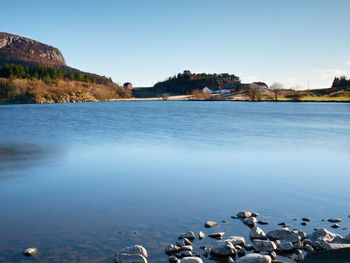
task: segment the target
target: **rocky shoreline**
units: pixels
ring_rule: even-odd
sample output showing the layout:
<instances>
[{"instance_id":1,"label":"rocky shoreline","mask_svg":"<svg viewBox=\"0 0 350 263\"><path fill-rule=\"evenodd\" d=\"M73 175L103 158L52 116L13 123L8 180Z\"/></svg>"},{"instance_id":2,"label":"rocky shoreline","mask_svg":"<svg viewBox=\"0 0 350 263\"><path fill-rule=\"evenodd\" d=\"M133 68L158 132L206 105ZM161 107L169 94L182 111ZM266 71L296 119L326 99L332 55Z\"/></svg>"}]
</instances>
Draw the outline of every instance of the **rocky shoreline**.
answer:
<instances>
[{"instance_id":1,"label":"rocky shoreline","mask_svg":"<svg viewBox=\"0 0 350 263\"><path fill-rule=\"evenodd\" d=\"M318 260L333 254L335 250L340 253L340 260L342 256L344 260L350 256L350 233L345 238L324 228L314 229L314 232L308 234L301 230L297 229L290 229L290 225L283 222L279 224L281 228L266 232L257 225L265 226L270 222L258 220L259 214L254 212L246 211L241 211L231 218L239 220L249 228L249 242L247 242L243 236L230 236L223 232L217 232L209 234L208 237L217 240L212 246L201 246L199 251L194 252L193 243L196 239L201 240L205 235L201 230L197 235L193 232L188 232L178 236L179 241L166 247L165 252L169 257L169 263L195 262L200 263L204 261L201 258L205 257L216 262L259 263L284 262L283 258L299 262L318 262ZM326 221L332 223L331 228L339 228L339 223L343 220L336 218L331 218ZM219 225L216 221L208 221L204 223L204 228L213 228ZM301 218L300 225L306 226L311 220L307 218ZM336 261L339 262L347 262L349 261Z\"/></svg>"},{"instance_id":2,"label":"rocky shoreline","mask_svg":"<svg viewBox=\"0 0 350 263\"><path fill-rule=\"evenodd\" d=\"M176 237L177 241L169 244L164 248L164 252L168 257L169 263L200 263L212 261L222 263L270 263L295 262L315 263L320 262L350 262L350 233L344 237L325 228L315 228L312 232L308 233L296 228L292 228L289 224L282 222L278 224L279 228L273 228L268 231L263 228L271 224L257 213L249 211L240 211L235 215L230 217L234 220L240 221L246 229L248 238L232 233L227 233L223 231L215 231L222 224L227 223L226 219L219 222L209 220L203 223L203 229L196 232L190 231L180 234ZM119 263L142 263L153 262L148 257L148 253L145 247L138 245L134 245L119 250L115 255L114 262ZM329 223L331 228L340 228L342 223L342 219L336 218L322 219L322 221ZM27 256L34 256L40 251L36 248L28 248L22 253ZM309 225L311 220L305 217L300 219L292 219L302 226ZM347 228L341 228L343 231Z\"/></svg>"}]
</instances>

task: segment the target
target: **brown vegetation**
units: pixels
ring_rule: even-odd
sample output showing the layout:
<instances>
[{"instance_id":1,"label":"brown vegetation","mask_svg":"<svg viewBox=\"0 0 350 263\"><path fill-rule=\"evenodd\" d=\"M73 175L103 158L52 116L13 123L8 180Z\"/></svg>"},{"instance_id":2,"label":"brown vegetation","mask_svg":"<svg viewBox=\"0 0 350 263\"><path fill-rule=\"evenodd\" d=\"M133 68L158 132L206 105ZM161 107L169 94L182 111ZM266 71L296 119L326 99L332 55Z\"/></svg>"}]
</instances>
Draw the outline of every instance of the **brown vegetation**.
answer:
<instances>
[{"instance_id":1,"label":"brown vegetation","mask_svg":"<svg viewBox=\"0 0 350 263\"><path fill-rule=\"evenodd\" d=\"M200 100L208 100L212 98L212 95L208 93L203 93L203 91L201 90L196 89L191 92L191 94L193 98L193 99Z\"/></svg>"},{"instance_id":2,"label":"brown vegetation","mask_svg":"<svg viewBox=\"0 0 350 263\"><path fill-rule=\"evenodd\" d=\"M41 80L19 79L12 79L0 78L0 99L2 102L21 103L43 103L66 102L104 101L107 101L111 99L126 98L131 97L131 92L113 83L107 85L77 81L69 81L60 79L48 82L45 82Z\"/></svg>"}]
</instances>

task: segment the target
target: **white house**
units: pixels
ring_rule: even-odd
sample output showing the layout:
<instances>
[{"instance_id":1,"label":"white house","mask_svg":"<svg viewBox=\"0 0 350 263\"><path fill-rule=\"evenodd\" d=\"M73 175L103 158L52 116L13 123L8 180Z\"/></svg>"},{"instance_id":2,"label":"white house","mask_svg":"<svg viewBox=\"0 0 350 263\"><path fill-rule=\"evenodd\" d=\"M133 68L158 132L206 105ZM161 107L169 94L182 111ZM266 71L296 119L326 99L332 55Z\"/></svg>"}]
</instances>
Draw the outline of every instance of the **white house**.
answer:
<instances>
[{"instance_id":1,"label":"white house","mask_svg":"<svg viewBox=\"0 0 350 263\"><path fill-rule=\"evenodd\" d=\"M266 83L262 82L253 82L253 84L257 85L260 89L262 91L267 91L268 89L268 85Z\"/></svg>"},{"instance_id":2,"label":"white house","mask_svg":"<svg viewBox=\"0 0 350 263\"><path fill-rule=\"evenodd\" d=\"M202 91L204 93L206 93L211 94L212 92L211 88L210 90L207 86L203 88Z\"/></svg>"}]
</instances>

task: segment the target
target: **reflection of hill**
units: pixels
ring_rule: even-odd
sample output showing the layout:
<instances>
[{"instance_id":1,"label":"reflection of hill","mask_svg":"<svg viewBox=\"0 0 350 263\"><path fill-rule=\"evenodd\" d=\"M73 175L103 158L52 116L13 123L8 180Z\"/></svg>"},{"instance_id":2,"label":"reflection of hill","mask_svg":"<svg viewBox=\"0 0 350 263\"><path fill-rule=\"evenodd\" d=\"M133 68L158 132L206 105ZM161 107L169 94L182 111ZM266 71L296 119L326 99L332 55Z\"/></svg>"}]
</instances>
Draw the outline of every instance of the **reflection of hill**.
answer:
<instances>
[{"instance_id":1,"label":"reflection of hill","mask_svg":"<svg viewBox=\"0 0 350 263\"><path fill-rule=\"evenodd\" d=\"M56 152L51 149L32 144L0 144L0 172L9 168L14 169L25 169L29 166L34 166L39 165L41 161L48 159ZM7 177L6 174L0 174L0 179L4 179L4 176Z\"/></svg>"}]
</instances>

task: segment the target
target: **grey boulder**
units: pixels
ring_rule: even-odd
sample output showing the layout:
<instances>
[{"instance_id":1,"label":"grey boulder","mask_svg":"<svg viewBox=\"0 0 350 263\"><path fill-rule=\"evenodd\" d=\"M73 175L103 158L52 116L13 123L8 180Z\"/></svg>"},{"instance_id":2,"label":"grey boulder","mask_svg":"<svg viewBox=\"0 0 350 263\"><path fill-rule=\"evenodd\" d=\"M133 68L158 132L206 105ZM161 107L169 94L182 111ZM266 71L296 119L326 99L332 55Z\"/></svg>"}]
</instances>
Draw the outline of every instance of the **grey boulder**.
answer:
<instances>
[{"instance_id":1,"label":"grey boulder","mask_svg":"<svg viewBox=\"0 0 350 263\"><path fill-rule=\"evenodd\" d=\"M300 241L300 236L294 232L286 228L281 229L273 230L267 233L268 238L272 240L279 240L294 243Z\"/></svg>"},{"instance_id":2,"label":"grey boulder","mask_svg":"<svg viewBox=\"0 0 350 263\"><path fill-rule=\"evenodd\" d=\"M252 241L253 246L256 251L268 251L270 252L276 250L277 246L276 245L273 241L266 240L262 240L256 239Z\"/></svg>"}]
</instances>

